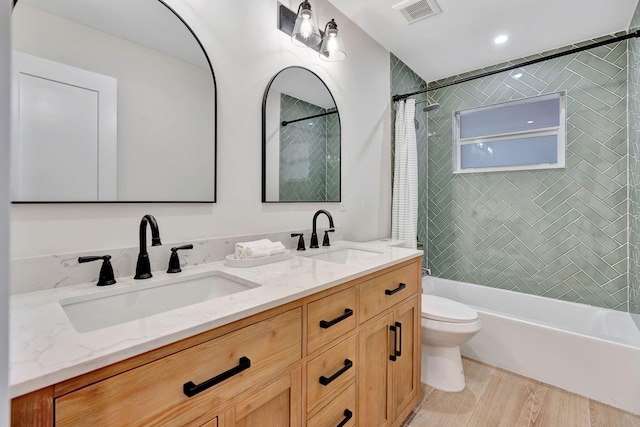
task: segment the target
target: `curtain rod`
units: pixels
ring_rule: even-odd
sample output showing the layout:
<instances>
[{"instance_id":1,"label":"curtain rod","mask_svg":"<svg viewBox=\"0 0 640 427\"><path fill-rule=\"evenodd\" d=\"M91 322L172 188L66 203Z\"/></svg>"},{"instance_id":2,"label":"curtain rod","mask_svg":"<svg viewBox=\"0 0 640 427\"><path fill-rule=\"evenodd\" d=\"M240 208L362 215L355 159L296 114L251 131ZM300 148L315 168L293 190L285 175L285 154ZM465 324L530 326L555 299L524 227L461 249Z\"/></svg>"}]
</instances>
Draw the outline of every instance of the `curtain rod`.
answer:
<instances>
[{"instance_id":1,"label":"curtain rod","mask_svg":"<svg viewBox=\"0 0 640 427\"><path fill-rule=\"evenodd\" d=\"M288 125L289 124L305 120L324 116L337 113L337 110L334 110L334 111L322 113L310 116L297 119L288 121L282 121L281 124L284 127Z\"/></svg>"},{"instance_id":2,"label":"curtain rod","mask_svg":"<svg viewBox=\"0 0 640 427\"><path fill-rule=\"evenodd\" d=\"M516 69L548 60L553 59L601 46L633 38L640 37L640 29L634 32L626 34L610 39L575 48L565 51L545 56L514 65L509 66L456 80L452 82L413 92L399 95L393 95L392 100L395 102L409 97L413 95L419 94L467 82L473 80Z\"/></svg>"}]
</instances>

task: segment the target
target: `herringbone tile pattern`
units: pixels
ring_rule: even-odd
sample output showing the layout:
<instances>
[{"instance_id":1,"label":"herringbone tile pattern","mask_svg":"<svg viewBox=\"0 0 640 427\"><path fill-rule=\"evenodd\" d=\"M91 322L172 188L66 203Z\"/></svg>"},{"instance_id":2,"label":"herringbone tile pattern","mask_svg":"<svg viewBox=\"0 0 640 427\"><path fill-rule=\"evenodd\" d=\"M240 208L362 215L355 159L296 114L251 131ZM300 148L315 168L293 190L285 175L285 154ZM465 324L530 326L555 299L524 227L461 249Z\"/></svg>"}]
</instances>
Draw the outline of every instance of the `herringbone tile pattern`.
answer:
<instances>
[{"instance_id":1,"label":"herringbone tile pattern","mask_svg":"<svg viewBox=\"0 0 640 427\"><path fill-rule=\"evenodd\" d=\"M534 65L430 92L430 96L443 107L429 114L428 199L429 264L436 276L627 311L627 42L620 42ZM452 175L452 113L457 110L508 101L558 91L567 91L567 169Z\"/></svg>"},{"instance_id":2,"label":"herringbone tile pattern","mask_svg":"<svg viewBox=\"0 0 640 427\"><path fill-rule=\"evenodd\" d=\"M327 147L329 135L336 142L335 136L339 134L339 126L334 119L328 120L328 116L324 116L289 124L280 128L280 201L325 201L328 193L327 176L329 169L338 176L331 178L330 187L330 192L334 198L328 200L338 200L335 196L336 190L339 198L339 155L340 148L331 148L331 154L334 160L337 152L338 167L335 166L335 160L327 162ZM325 109L282 93L281 100L281 120L293 120L326 112Z\"/></svg>"},{"instance_id":3,"label":"herringbone tile pattern","mask_svg":"<svg viewBox=\"0 0 640 427\"><path fill-rule=\"evenodd\" d=\"M632 38L629 42L628 60L629 64L629 76L628 80L629 90L629 111L628 115L629 139L629 224L630 229L629 238L629 311L640 329L640 41ZM637 7L631 23L631 28L640 28L640 7Z\"/></svg>"}]
</instances>

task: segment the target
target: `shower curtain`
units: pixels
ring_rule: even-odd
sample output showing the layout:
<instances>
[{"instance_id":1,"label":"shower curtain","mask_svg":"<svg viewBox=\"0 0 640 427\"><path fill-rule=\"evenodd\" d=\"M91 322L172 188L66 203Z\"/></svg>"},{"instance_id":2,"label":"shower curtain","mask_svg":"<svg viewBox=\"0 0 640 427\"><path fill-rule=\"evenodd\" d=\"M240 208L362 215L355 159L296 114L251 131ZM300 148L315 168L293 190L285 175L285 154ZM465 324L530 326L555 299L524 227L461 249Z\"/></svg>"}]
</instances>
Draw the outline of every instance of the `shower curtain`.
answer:
<instances>
[{"instance_id":1,"label":"shower curtain","mask_svg":"<svg viewBox=\"0 0 640 427\"><path fill-rule=\"evenodd\" d=\"M414 123L415 115L415 99L409 99L405 101L398 101L395 125L395 160L392 207L392 239L398 239L414 243L416 242L417 232L418 204L418 178L416 132Z\"/></svg>"}]
</instances>

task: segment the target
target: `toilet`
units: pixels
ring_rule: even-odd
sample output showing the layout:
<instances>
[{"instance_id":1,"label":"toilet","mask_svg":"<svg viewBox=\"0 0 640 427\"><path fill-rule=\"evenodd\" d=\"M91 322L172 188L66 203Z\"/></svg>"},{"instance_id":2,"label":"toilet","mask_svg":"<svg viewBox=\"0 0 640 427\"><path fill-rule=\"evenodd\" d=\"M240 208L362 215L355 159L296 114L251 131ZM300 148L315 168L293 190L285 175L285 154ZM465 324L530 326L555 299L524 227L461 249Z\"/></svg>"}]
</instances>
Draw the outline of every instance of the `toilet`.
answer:
<instances>
[{"instance_id":1,"label":"toilet","mask_svg":"<svg viewBox=\"0 0 640 427\"><path fill-rule=\"evenodd\" d=\"M450 392L462 391L465 387L465 381L464 374L459 346L473 337L481 328L477 312L465 305L452 300L432 295L422 294L421 344L422 348L421 371L421 381L426 384L439 390Z\"/></svg>"}]
</instances>

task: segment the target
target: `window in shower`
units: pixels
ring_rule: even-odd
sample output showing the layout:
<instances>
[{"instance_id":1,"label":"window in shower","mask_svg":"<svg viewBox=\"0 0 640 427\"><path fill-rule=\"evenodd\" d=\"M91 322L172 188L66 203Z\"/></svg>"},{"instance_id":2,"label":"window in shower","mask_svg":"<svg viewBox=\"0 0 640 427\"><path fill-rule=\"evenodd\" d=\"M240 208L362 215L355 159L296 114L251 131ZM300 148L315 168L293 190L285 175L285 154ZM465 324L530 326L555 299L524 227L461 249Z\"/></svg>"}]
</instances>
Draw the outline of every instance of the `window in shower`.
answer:
<instances>
[{"instance_id":1,"label":"window in shower","mask_svg":"<svg viewBox=\"0 0 640 427\"><path fill-rule=\"evenodd\" d=\"M556 93L482 107L458 111L454 113L454 173L465 173L560 168L565 167L565 157L566 135L565 127L566 113L566 96L564 92Z\"/></svg>"}]
</instances>

